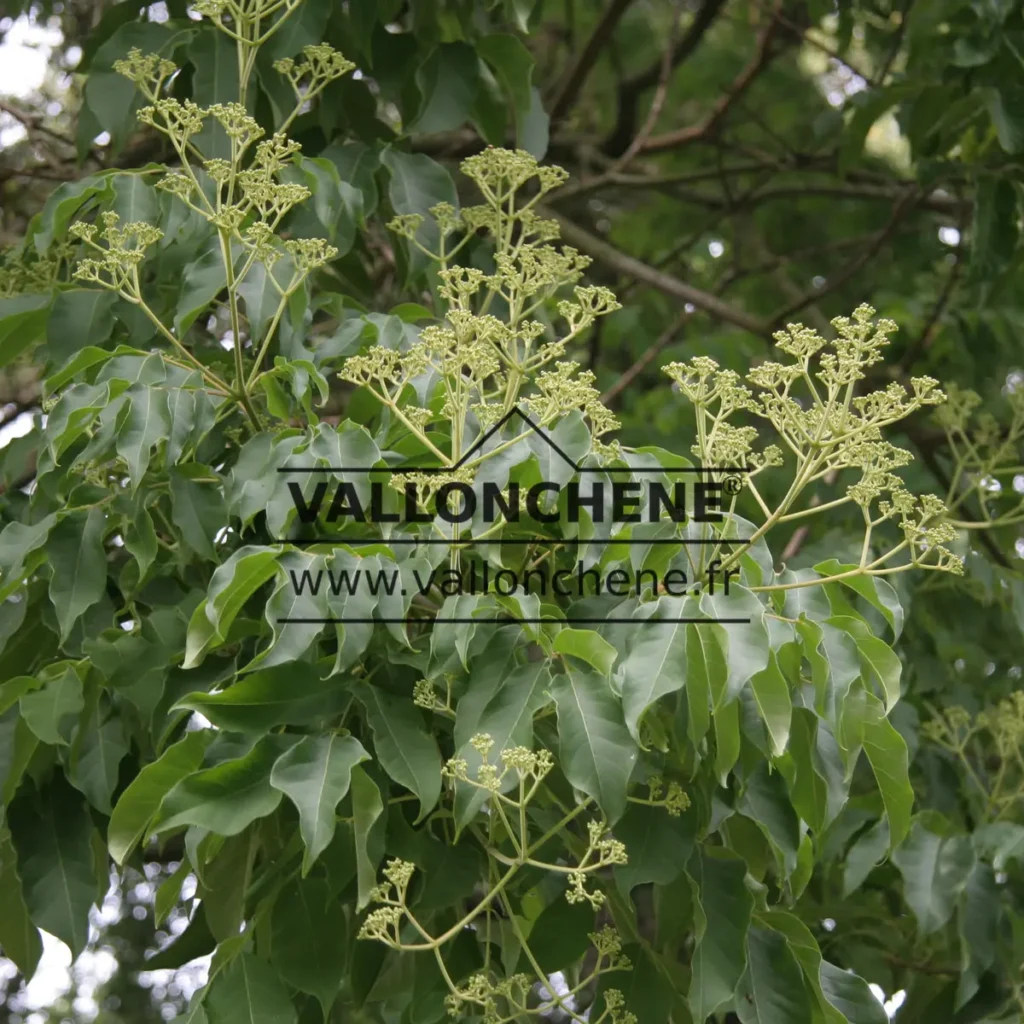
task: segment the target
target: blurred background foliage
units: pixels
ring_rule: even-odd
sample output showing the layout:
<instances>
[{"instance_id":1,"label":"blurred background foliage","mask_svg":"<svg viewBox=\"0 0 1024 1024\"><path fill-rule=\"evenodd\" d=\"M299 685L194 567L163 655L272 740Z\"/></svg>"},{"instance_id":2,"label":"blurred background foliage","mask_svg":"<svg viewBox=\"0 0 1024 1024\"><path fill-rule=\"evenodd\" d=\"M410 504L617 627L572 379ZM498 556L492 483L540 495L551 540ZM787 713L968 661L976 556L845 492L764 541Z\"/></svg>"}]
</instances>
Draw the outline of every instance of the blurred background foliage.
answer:
<instances>
[{"instance_id":1,"label":"blurred background foliage","mask_svg":"<svg viewBox=\"0 0 1024 1024\"><path fill-rule=\"evenodd\" d=\"M344 255L332 266L349 308L383 312L422 295L422 267L411 265L382 226L392 211L405 212L440 200L452 186L448 171L486 144L519 146L569 169L570 183L549 201L566 241L593 256L592 281L615 288L624 309L600 322L579 354L622 419L621 441L686 452L691 444L686 403L674 401L660 365L706 354L741 372L770 351L771 333L788 321L825 330L831 318L866 300L900 325L885 372L897 379L924 373L978 391L997 436L1006 436L1007 393L1024 384L1021 216L1024 150L1024 5L1019 0L310 0L269 57L296 52L305 42L329 40L362 70L331 86L323 101L294 124L306 156L324 156L356 187L340 194L335 242ZM203 103L215 101L219 60L210 36L194 34L186 1L43 0L0 4L0 62L23 59L26 44L46 63L38 81L19 82L0 98L0 243L12 245L23 236L52 194L101 169L142 167L166 157L159 137L138 128L132 85L112 72L112 63L132 46L163 50L186 68L176 88ZM964 759L930 739L925 725L938 710L962 705L971 716L996 705L1020 687L1024 630L1023 540L1014 524L969 531L963 580L939 576L900 587L909 616L898 650L904 663L905 697L894 723L910 745L919 809L940 812L952 832L971 832L982 819L977 790L1020 757L1009 704L998 724L976 733ZM1024 922L1021 850L1002 850L994 891L973 896L969 915L959 890L944 894L940 865L932 881L937 899L950 900L942 926L922 937L910 911L899 864L874 865L863 835L851 842L872 815L853 800L835 826L805 899L820 901L825 956L853 966L887 995L902 992L899 1022L997 1020L988 1014L1007 1002L1006 978L1019 968ZM182 972L139 974L145 955L175 931L174 918L157 930L152 904L163 867L112 887L107 912L95 920L92 971L72 976L72 989L48 1009L7 970L0 1021L97 1019L105 1024L171 1019L191 992ZM840 515L816 517L784 539L783 559L793 569L836 556L841 561L860 531ZM916 452L911 486L946 493L953 470L944 432L923 415L897 441ZM13 360L0 373L3 425L9 440L38 414L40 366ZM8 493L32 480L32 442L9 441L0 468ZM1012 508L1024 476L1012 472L984 483L994 500ZM256 99L256 115L273 103L272 72ZM1019 817L1022 793L1010 791L1004 821ZM348 394L336 383L332 404L343 417ZM995 969L999 956L1018 957L1007 969Z\"/></svg>"}]
</instances>

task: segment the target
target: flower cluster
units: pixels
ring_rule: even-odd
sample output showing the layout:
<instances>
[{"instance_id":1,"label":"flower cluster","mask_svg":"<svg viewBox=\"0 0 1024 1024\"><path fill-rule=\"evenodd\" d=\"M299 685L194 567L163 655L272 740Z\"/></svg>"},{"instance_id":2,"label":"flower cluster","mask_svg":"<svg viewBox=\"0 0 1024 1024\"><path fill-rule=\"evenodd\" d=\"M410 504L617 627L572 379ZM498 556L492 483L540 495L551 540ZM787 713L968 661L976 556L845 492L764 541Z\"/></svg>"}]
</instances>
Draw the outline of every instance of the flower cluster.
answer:
<instances>
[{"instance_id":1,"label":"flower cluster","mask_svg":"<svg viewBox=\"0 0 1024 1024\"><path fill-rule=\"evenodd\" d=\"M521 746L505 749L500 753L501 770L487 759L493 746L493 739L489 734L481 733L471 737L470 744L480 757L481 761L474 778L470 774L469 765L465 758L459 757L450 758L442 770L442 774L451 781L459 781L485 790L493 794L500 793L510 771L521 780L529 779L536 783L543 779L550 771L555 763L548 750L533 751Z\"/></svg>"},{"instance_id":2,"label":"flower cluster","mask_svg":"<svg viewBox=\"0 0 1024 1024\"><path fill-rule=\"evenodd\" d=\"M535 203L566 179L561 168L542 167L526 151L490 148L462 162L462 171L477 185L484 202L458 210L446 201L430 208L440 246L435 252L425 246L424 217L418 213L400 213L389 222L389 228L438 264L438 296L448 305L442 322L423 329L416 344L401 353L379 347L348 360L340 375L368 389L423 439L429 419L435 416L451 422L453 441L452 462L459 458L471 433L479 434L496 424L519 402L523 402L541 428L576 409L589 419L596 452L616 456L618 449L599 440L619 425L601 401L591 373L579 372L578 364L563 360L569 345L600 318L621 308L611 290L578 283L591 259L570 246L553 245L559 234L558 221L539 215ZM432 414L403 406L400 399L408 384L430 370L438 375L446 399ZM492 243L493 271L455 262L456 255L482 232ZM565 324L560 330L547 325L560 320ZM572 286L571 299L563 293Z\"/></svg>"},{"instance_id":3,"label":"flower cluster","mask_svg":"<svg viewBox=\"0 0 1024 1024\"><path fill-rule=\"evenodd\" d=\"M119 214L109 211L101 215L102 232L93 224L75 222L69 229L71 236L80 240L89 248L99 253L98 257L80 260L73 273L73 277L122 293L126 298L138 300L140 296L138 269L145 258L147 249L163 238L163 232L146 222L129 222L121 227ZM96 241L97 236L106 242L105 247Z\"/></svg>"},{"instance_id":4,"label":"flower cluster","mask_svg":"<svg viewBox=\"0 0 1024 1024\"><path fill-rule=\"evenodd\" d=\"M286 77L292 86L297 96L306 101L319 92L329 83L347 74L355 69L356 65L326 43L305 45L301 59L283 58L274 62L274 69Z\"/></svg>"},{"instance_id":5,"label":"flower cluster","mask_svg":"<svg viewBox=\"0 0 1024 1024\"><path fill-rule=\"evenodd\" d=\"M996 822L1016 809L1024 799L1024 765L1019 754L1024 745L1024 691L1015 691L996 705L985 709L973 716L964 707L952 706L944 709L922 727L922 732L928 739L942 747L961 762L972 784L967 795L982 798L981 817Z\"/></svg>"},{"instance_id":6,"label":"flower cluster","mask_svg":"<svg viewBox=\"0 0 1024 1024\"><path fill-rule=\"evenodd\" d=\"M0 254L0 299L26 292L46 292L53 287L66 263L72 255L71 247L64 242L53 242L44 253L38 253L31 247L24 251L13 249Z\"/></svg>"},{"instance_id":7,"label":"flower cluster","mask_svg":"<svg viewBox=\"0 0 1024 1024\"><path fill-rule=\"evenodd\" d=\"M896 326L890 319L874 320L875 309L861 304L850 317L836 317L832 322L838 336L830 342L803 324L791 324L774 335L778 348L792 359L788 362L764 361L742 377L705 356L665 366L676 387L696 408L699 435L691 451L708 467L746 467L746 482L771 523L814 513L815 506L793 511L800 494L808 485L846 470L859 470L859 478L846 486L844 498L821 505L822 510L847 501L861 507L867 528L865 552L872 529L892 519L904 533L904 542L887 554L910 553L902 568L921 567L961 573L962 561L945 546L956 538L956 530L942 520L948 510L937 496L913 497L896 471L911 462L911 453L886 441L882 431L915 412L946 400L934 378L912 377L909 388L894 382L881 389L858 395L855 388L879 360ZM772 513L760 499L754 479L764 469L784 463L784 450L774 444L755 452L758 430L750 422L739 425L729 421L737 413L768 422L796 462L794 485L780 507ZM865 571L880 571L884 558L863 566Z\"/></svg>"},{"instance_id":8,"label":"flower cluster","mask_svg":"<svg viewBox=\"0 0 1024 1024\"><path fill-rule=\"evenodd\" d=\"M604 893L599 890L590 890L586 888L587 876L604 867L626 864L628 860L625 845L608 833L607 827L600 822L590 821L588 825L588 833L589 843L586 851L575 869L568 874L569 887L566 892L566 897L569 903L589 902L596 910L602 905L605 899Z\"/></svg>"},{"instance_id":9,"label":"flower cluster","mask_svg":"<svg viewBox=\"0 0 1024 1024\"><path fill-rule=\"evenodd\" d=\"M149 97L157 94L168 79L175 74L178 69L174 63L156 54L145 55L135 46L129 52L127 57L114 62L113 70L127 78Z\"/></svg>"},{"instance_id":10,"label":"flower cluster","mask_svg":"<svg viewBox=\"0 0 1024 1024\"><path fill-rule=\"evenodd\" d=\"M669 781L667 788L663 779L659 776L652 776L648 781L649 798L651 802L664 806L670 816L677 817L691 805L690 798L676 781Z\"/></svg>"},{"instance_id":11,"label":"flower cluster","mask_svg":"<svg viewBox=\"0 0 1024 1024\"><path fill-rule=\"evenodd\" d=\"M606 926L599 931L588 935L597 956L593 967L566 997L554 997L548 994L539 1005L530 1006L529 995L539 989L542 997L547 986L541 987L538 980L520 972L503 979L497 979L483 971L471 975L462 986L456 987L446 999L446 1009L452 1018L466 1019L467 1012L478 1011L484 1024L509 1024L525 1015L546 1017L554 1009L571 1009L575 994L607 973L629 970L632 966L628 958L621 954L621 939L612 927ZM618 989L608 989L604 995L605 1010L597 1017L587 1016L597 1024L636 1024L636 1017L624 1009L626 999Z\"/></svg>"}]
</instances>

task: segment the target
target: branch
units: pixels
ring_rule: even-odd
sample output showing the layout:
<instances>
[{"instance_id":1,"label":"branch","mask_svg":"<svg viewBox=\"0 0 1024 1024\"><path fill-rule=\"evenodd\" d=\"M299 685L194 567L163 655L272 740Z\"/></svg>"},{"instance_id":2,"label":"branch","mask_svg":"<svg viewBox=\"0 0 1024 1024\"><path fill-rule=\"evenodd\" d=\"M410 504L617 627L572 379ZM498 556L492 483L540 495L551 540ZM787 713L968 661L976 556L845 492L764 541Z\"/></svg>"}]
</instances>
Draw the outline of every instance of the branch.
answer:
<instances>
[{"instance_id":1,"label":"branch","mask_svg":"<svg viewBox=\"0 0 1024 1024\"><path fill-rule=\"evenodd\" d=\"M672 71L671 58L674 51L679 21L679 0L675 1L672 26L663 55L660 77L645 122L627 149L612 165L605 173L609 176L625 168L642 149L653 132L662 111L667 94Z\"/></svg>"},{"instance_id":2,"label":"branch","mask_svg":"<svg viewBox=\"0 0 1024 1024\"><path fill-rule=\"evenodd\" d=\"M840 198L857 198L890 201L900 198L900 194L891 187L865 184L863 185L831 186L781 186L763 191L756 196L758 201L803 197ZM936 190L919 198L915 205L921 209L948 214L962 209L967 205L964 200L947 194L941 190Z\"/></svg>"},{"instance_id":3,"label":"branch","mask_svg":"<svg viewBox=\"0 0 1024 1024\"><path fill-rule=\"evenodd\" d=\"M600 53L611 37L617 24L634 0L611 0L610 4L577 58L576 62L567 73L562 86L552 104L550 118L553 123L563 119L574 104L588 75L599 57Z\"/></svg>"},{"instance_id":4,"label":"branch","mask_svg":"<svg viewBox=\"0 0 1024 1024\"><path fill-rule=\"evenodd\" d=\"M898 201L912 182L894 180L891 186L869 184L836 186L806 184L778 186L753 190L732 204L726 199L710 192L677 188L679 184L710 178L721 179L719 173L701 172L685 175L653 176L625 175L599 176L579 184L565 186L552 196L552 201L559 202L608 187L659 189L682 201L707 208L746 207L777 200L822 198L829 199L889 202ZM938 189L920 197L915 205L920 209L945 215L958 214L970 209L970 202ZM752 167L733 171L738 174L756 170ZM774 168L780 172L791 170L785 165ZM773 165L763 164L760 168L767 169ZM703 142L707 140L699 138L692 141Z\"/></svg>"},{"instance_id":5,"label":"branch","mask_svg":"<svg viewBox=\"0 0 1024 1024\"><path fill-rule=\"evenodd\" d=\"M939 482L943 491L948 493L951 485L950 477L941 466L934 452L926 445L919 442L913 430L908 428L907 434L920 453L924 463ZM987 529L977 531L979 541L986 549L996 563L1006 568L1010 568L1010 563L994 542ZM965 508L961 514L964 519L973 519Z\"/></svg>"},{"instance_id":6,"label":"branch","mask_svg":"<svg viewBox=\"0 0 1024 1024\"><path fill-rule=\"evenodd\" d=\"M767 325L716 297L670 275L658 270L623 252L555 211L545 208L543 214L558 221L565 241L590 255L595 259L621 274L634 278L668 295L689 303L720 319L760 336L768 336Z\"/></svg>"},{"instance_id":7,"label":"branch","mask_svg":"<svg viewBox=\"0 0 1024 1024\"><path fill-rule=\"evenodd\" d=\"M876 77L874 85L879 86L883 85L901 49L914 0L904 0L900 15L900 20L894 35L894 40L888 56Z\"/></svg>"},{"instance_id":8,"label":"branch","mask_svg":"<svg viewBox=\"0 0 1024 1024\"><path fill-rule=\"evenodd\" d=\"M954 293L963 267L964 257L964 239L967 227L965 216L961 215L958 224L959 233L953 263L945 282L925 323L917 337L908 347L900 363L902 369L907 369L925 352L929 349L937 333L939 322Z\"/></svg>"},{"instance_id":9,"label":"branch","mask_svg":"<svg viewBox=\"0 0 1024 1024\"><path fill-rule=\"evenodd\" d=\"M646 350L601 396L601 402L610 407L627 387L640 375L675 338L692 314L684 310L677 317Z\"/></svg>"},{"instance_id":10,"label":"branch","mask_svg":"<svg viewBox=\"0 0 1024 1024\"><path fill-rule=\"evenodd\" d=\"M771 44L777 30L778 23L773 11L771 19L759 35L755 55L717 101L707 116L699 124L648 138L641 148L641 152L658 152L679 147L711 135L736 101L749 87L757 76L767 67L773 56Z\"/></svg>"},{"instance_id":11,"label":"branch","mask_svg":"<svg viewBox=\"0 0 1024 1024\"><path fill-rule=\"evenodd\" d=\"M776 16L779 22L795 36L804 42L820 51L861 79L866 83L872 85L876 84L872 76L853 65L833 49L810 34L810 27L801 26L788 18L780 12L776 11ZM754 6L767 12L769 9L765 3L753 0Z\"/></svg>"},{"instance_id":12,"label":"branch","mask_svg":"<svg viewBox=\"0 0 1024 1024\"><path fill-rule=\"evenodd\" d=\"M603 151L613 157L624 153L635 135L636 108L640 95L647 89L656 85L662 72L660 59L643 71L623 82L619 89L617 118L615 126L602 147ZM725 0L703 0L688 30L674 50L671 59L671 70L675 69L689 57L698 46L725 4Z\"/></svg>"},{"instance_id":13,"label":"branch","mask_svg":"<svg viewBox=\"0 0 1024 1024\"><path fill-rule=\"evenodd\" d=\"M771 319L772 327L782 324L786 319L807 306L816 302L826 294L836 290L856 275L869 260L873 258L897 228L899 224L914 206L917 195L917 188L907 191L897 203L889 220L885 227L877 233L873 240L860 254L838 273L831 278L823 288L810 290L788 305L779 310Z\"/></svg>"},{"instance_id":14,"label":"branch","mask_svg":"<svg viewBox=\"0 0 1024 1024\"><path fill-rule=\"evenodd\" d=\"M75 149L75 142L60 132L47 126L42 115L30 114L12 106L6 101L0 100L0 110L17 120L27 129L45 134L66 146Z\"/></svg>"}]
</instances>

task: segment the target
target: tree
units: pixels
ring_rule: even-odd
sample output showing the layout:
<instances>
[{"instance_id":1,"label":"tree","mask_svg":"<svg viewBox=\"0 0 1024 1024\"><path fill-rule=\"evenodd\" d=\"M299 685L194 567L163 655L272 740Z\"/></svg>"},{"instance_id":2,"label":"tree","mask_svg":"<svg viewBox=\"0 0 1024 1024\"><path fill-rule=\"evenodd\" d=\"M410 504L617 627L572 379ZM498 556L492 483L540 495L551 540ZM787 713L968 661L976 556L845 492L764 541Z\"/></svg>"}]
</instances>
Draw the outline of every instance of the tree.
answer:
<instances>
[{"instance_id":1,"label":"tree","mask_svg":"<svg viewBox=\"0 0 1024 1024\"><path fill-rule=\"evenodd\" d=\"M0 949L25 977L37 967L42 928L79 953L90 945L89 912L109 888L151 881L119 952L121 995L101 1007L111 1021L157 1013L130 976L211 956L208 983L181 1012L191 1021L352 1020L878 1022L886 1015L867 982L907 993L898 1020L1016 1021L1024 1007L1020 926L1024 711L1020 690L1022 581L1015 569L1024 406L1012 363L1018 233L1016 91L1024 34L1019 4L759 4L375 4L288 0L203 0L195 5L63 9L66 40L82 39L81 106L59 123L19 110L29 133L5 173L22 235L0 277L0 353L20 412L38 407L33 430L4 447L0 555ZM54 191L30 186L45 144Z\"/></svg>"}]
</instances>

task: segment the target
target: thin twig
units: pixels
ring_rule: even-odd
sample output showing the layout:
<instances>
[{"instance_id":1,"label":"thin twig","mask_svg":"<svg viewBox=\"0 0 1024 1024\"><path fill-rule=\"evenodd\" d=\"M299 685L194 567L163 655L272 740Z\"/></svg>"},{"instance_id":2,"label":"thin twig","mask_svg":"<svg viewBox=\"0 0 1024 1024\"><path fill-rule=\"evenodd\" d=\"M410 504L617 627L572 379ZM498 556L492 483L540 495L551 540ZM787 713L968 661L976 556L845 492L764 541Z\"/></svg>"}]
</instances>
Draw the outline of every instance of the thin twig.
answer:
<instances>
[{"instance_id":1,"label":"thin twig","mask_svg":"<svg viewBox=\"0 0 1024 1024\"><path fill-rule=\"evenodd\" d=\"M636 108L640 95L647 89L657 85L661 71L660 59L640 73L624 81L619 88L617 117L615 126L601 148L606 153L613 156L624 152L635 135ZM671 69L675 70L695 51L725 4L726 0L703 0L689 27L672 54Z\"/></svg>"},{"instance_id":2,"label":"thin twig","mask_svg":"<svg viewBox=\"0 0 1024 1024\"><path fill-rule=\"evenodd\" d=\"M666 100L672 69L672 61L680 19L680 0L676 0L671 29L663 54L659 81L645 122L627 149L612 165L605 173L605 177L620 171L629 164L635 155L641 151L654 130Z\"/></svg>"},{"instance_id":3,"label":"thin twig","mask_svg":"<svg viewBox=\"0 0 1024 1024\"><path fill-rule=\"evenodd\" d=\"M575 103L586 79L597 60L601 51L610 40L619 21L634 0L612 0L581 52L578 58L565 77L564 82L551 106L550 115L552 123L562 120Z\"/></svg>"},{"instance_id":4,"label":"thin twig","mask_svg":"<svg viewBox=\"0 0 1024 1024\"><path fill-rule=\"evenodd\" d=\"M669 295L687 302L727 322L758 335L767 335L767 325L741 310L735 308L713 295L652 267L625 253L553 210L538 207L538 212L557 220L562 230L563 239L623 275L635 278Z\"/></svg>"},{"instance_id":5,"label":"thin twig","mask_svg":"<svg viewBox=\"0 0 1024 1024\"><path fill-rule=\"evenodd\" d=\"M882 67L876 76L873 84L877 86L883 85L900 51L914 0L906 0L900 13L900 21L894 34L894 41L889 53Z\"/></svg>"},{"instance_id":6,"label":"thin twig","mask_svg":"<svg viewBox=\"0 0 1024 1024\"><path fill-rule=\"evenodd\" d=\"M773 11L771 19L759 35L754 56L716 102L707 116L696 125L648 138L641 148L640 152L660 152L682 146L712 134L733 105L771 61L773 54L771 45L777 29L778 21Z\"/></svg>"},{"instance_id":7,"label":"thin twig","mask_svg":"<svg viewBox=\"0 0 1024 1024\"><path fill-rule=\"evenodd\" d=\"M874 257L915 204L918 193L916 187L908 190L895 206L891 217L886 225L854 260L831 278L824 287L806 292L803 296L778 311L770 320L773 325L779 325L795 313L809 305L818 301L824 295L836 290L851 279Z\"/></svg>"},{"instance_id":8,"label":"thin twig","mask_svg":"<svg viewBox=\"0 0 1024 1024\"><path fill-rule=\"evenodd\" d=\"M625 389L656 359L663 349L673 342L681 329L693 314L684 309L676 318L630 367L602 394L601 400L606 407L613 405Z\"/></svg>"},{"instance_id":9,"label":"thin twig","mask_svg":"<svg viewBox=\"0 0 1024 1024\"><path fill-rule=\"evenodd\" d=\"M930 313L917 337L908 347L900 363L901 369L906 370L923 354L929 349L938 331L939 322L954 293L962 270L964 259L964 239L966 232L966 219L962 211L958 224L958 240L953 254L954 260L943 286Z\"/></svg>"},{"instance_id":10,"label":"thin twig","mask_svg":"<svg viewBox=\"0 0 1024 1024\"><path fill-rule=\"evenodd\" d=\"M75 149L75 141L45 124L42 116L28 113L20 110L4 100L0 100L0 111L2 111L21 123L26 129L47 135L64 145Z\"/></svg>"}]
</instances>

